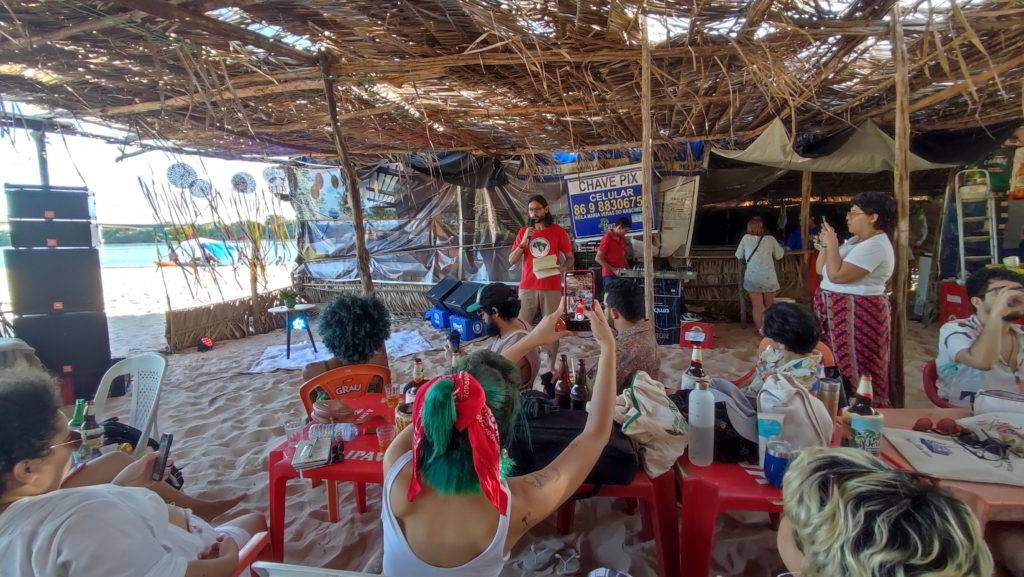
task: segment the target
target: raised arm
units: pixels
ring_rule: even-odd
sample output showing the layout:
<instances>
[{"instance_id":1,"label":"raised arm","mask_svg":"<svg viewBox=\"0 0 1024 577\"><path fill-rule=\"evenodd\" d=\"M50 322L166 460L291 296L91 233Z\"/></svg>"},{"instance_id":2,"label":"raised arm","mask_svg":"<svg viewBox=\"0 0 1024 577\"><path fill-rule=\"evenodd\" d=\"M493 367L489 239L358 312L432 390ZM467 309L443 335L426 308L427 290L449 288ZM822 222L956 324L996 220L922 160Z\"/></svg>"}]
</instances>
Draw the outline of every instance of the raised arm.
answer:
<instances>
[{"instance_id":1,"label":"raised arm","mask_svg":"<svg viewBox=\"0 0 1024 577\"><path fill-rule=\"evenodd\" d=\"M515 241L513 245L513 249L509 256L509 264L514 265L519 262L522 258L530 239L530 227L527 227L520 230L516 237Z\"/></svg>"},{"instance_id":2,"label":"raised arm","mask_svg":"<svg viewBox=\"0 0 1024 577\"><path fill-rule=\"evenodd\" d=\"M1024 293L1018 289L1006 288L998 294L979 337L969 347L957 352L955 361L983 371L991 370L999 360L1000 350L1002 346L1002 335L1006 322L1003 317L1019 314L1024 306Z\"/></svg>"},{"instance_id":3,"label":"raised arm","mask_svg":"<svg viewBox=\"0 0 1024 577\"><path fill-rule=\"evenodd\" d=\"M826 245L824 250L820 253L818 261L819 273L827 267L829 280L834 283L843 284L857 281L869 274L868 270L844 260L840 254L838 237L834 229L826 221L822 226L821 239Z\"/></svg>"},{"instance_id":4,"label":"raised arm","mask_svg":"<svg viewBox=\"0 0 1024 577\"><path fill-rule=\"evenodd\" d=\"M509 480L512 494L512 516L506 550L510 549L529 529L550 515L578 489L592 469L608 441L612 428L612 417L615 398L615 377L616 373L615 342L600 304L595 302L593 311L587 311L595 338L600 345L601 351L588 417L584 429L551 464L537 472Z\"/></svg>"}]
</instances>

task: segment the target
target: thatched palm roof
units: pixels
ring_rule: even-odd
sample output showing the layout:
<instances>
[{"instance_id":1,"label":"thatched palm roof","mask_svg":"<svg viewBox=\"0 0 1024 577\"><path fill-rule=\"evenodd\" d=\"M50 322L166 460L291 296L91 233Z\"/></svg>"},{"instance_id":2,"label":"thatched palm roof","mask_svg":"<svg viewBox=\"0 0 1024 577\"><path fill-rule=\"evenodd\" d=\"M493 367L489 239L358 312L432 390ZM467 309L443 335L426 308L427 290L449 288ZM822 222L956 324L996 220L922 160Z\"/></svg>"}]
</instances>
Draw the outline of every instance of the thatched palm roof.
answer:
<instances>
[{"instance_id":1,"label":"thatched palm roof","mask_svg":"<svg viewBox=\"0 0 1024 577\"><path fill-rule=\"evenodd\" d=\"M371 154L429 150L471 150L489 155L638 146L640 139L641 24L646 24L652 45L652 105L656 143L663 145L693 139L750 139L778 115L803 135L834 131L867 118L890 124L895 94L889 20L895 0L686 0L682 1L572 0L234 0L7 0L0 15L0 95L46 106L59 115L94 118L125 127L145 141L160 137L177 145L218 155L334 154L317 51L328 56L348 145L356 153ZM900 0L899 5L909 60L913 129L922 131L984 125L1021 117L1024 70L1024 6L1017 0Z\"/></svg>"}]
</instances>

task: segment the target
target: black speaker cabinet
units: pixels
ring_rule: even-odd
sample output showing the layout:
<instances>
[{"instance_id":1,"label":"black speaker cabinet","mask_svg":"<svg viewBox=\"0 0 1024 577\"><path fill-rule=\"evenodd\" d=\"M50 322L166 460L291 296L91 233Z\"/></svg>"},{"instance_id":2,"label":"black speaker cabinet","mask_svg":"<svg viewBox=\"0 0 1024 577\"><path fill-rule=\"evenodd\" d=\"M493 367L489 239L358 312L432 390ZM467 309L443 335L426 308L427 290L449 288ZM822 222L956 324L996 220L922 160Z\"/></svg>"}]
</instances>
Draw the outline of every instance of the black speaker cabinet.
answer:
<instances>
[{"instance_id":1,"label":"black speaker cabinet","mask_svg":"<svg viewBox=\"0 0 1024 577\"><path fill-rule=\"evenodd\" d=\"M71 379L74 383L76 398L91 398L103 374L111 364L107 318L103 312L82 312L74 313L18 316L14 321L15 335L34 348L41 362L50 370L62 377Z\"/></svg>"},{"instance_id":2,"label":"black speaker cabinet","mask_svg":"<svg viewBox=\"0 0 1024 577\"><path fill-rule=\"evenodd\" d=\"M479 316L479 312L475 313L470 313L466 311L466 307L476 302L478 291L483 288L484 284L473 282L462 282L444 301L444 305L455 314L470 318Z\"/></svg>"},{"instance_id":3,"label":"black speaker cabinet","mask_svg":"<svg viewBox=\"0 0 1024 577\"><path fill-rule=\"evenodd\" d=\"M446 276L428 291L426 296L431 303L435 305L439 305L443 306L444 300L450 296L459 286L462 282L452 277Z\"/></svg>"},{"instance_id":4,"label":"black speaker cabinet","mask_svg":"<svg viewBox=\"0 0 1024 577\"><path fill-rule=\"evenodd\" d=\"M55 248L51 249L5 249L4 256L8 278L8 284L14 312L19 315L93 311L103 311L104 307L98 249Z\"/></svg>"},{"instance_id":5,"label":"black speaker cabinet","mask_svg":"<svg viewBox=\"0 0 1024 577\"><path fill-rule=\"evenodd\" d=\"M98 234L97 225L88 221L56 221L34 220L13 220L9 222L11 239L11 245L16 248L43 248L74 247L91 248L98 246Z\"/></svg>"},{"instance_id":6,"label":"black speaker cabinet","mask_svg":"<svg viewBox=\"0 0 1024 577\"><path fill-rule=\"evenodd\" d=\"M79 187L63 187L32 185L5 184L5 189L9 220L20 219L95 220L95 198L87 189Z\"/></svg>"}]
</instances>

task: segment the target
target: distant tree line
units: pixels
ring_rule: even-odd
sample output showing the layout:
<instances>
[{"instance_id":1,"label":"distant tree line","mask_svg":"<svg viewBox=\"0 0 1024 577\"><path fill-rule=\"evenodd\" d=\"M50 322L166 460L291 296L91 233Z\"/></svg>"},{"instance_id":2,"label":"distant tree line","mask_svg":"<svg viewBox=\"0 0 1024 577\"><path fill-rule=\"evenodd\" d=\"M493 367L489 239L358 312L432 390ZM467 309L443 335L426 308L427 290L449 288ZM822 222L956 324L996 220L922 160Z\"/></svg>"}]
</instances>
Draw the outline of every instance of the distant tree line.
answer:
<instances>
[{"instance_id":1,"label":"distant tree line","mask_svg":"<svg viewBox=\"0 0 1024 577\"><path fill-rule=\"evenodd\" d=\"M255 234L266 241L277 238L286 239L295 239L297 231L297 221L286 219L278 215L269 215L262 224L252 221L241 221L229 224L203 223L192 225L173 225L101 226L102 242L110 244L145 243L163 242L166 234L173 241L180 241L193 236L217 239L238 240L247 238ZM0 230L0 246L10 246L10 230Z\"/></svg>"}]
</instances>

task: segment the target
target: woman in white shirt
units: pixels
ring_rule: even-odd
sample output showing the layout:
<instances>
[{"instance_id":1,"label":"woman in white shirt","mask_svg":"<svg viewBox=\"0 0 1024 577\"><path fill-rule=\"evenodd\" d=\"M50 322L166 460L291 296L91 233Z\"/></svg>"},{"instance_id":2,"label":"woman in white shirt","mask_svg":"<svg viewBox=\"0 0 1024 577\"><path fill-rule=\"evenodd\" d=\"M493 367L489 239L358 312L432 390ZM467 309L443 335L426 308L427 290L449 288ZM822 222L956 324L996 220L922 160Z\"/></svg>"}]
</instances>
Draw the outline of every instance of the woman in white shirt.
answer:
<instances>
[{"instance_id":1,"label":"woman in white shirt","mask_svg":"<svg viewBox=\"0 0 1024 577\"><path fill-rule=\"evenodd\" d=\"M889 382L889 355L891 335L889 298L885 295L886 285L894 270L895 258L892 244L887 233L891 232L895 219L895 201L892 195L884 192L864 192L855 197L846 217L848 229L853 236L840 246L836 232L827 222L823 223L819 238L823 246L817 260L817 267L822 279L819 290L815 296L815 312L822 326L823 342L832 350L841 373L855 385L863 374L871 375L873 381L874 405L890 407Z\"/></svg>"},{"instance_id":2,"label":"woman in white shirt","mask_svg":"<svg viewBox=\"0 0 1024 577\"><path fill-rule=\"evenodd\" d=\"M749 293L752 305L752 313L756 329L761 329L765 309L773 304L776 293L780 287L774 263L784 256L784 250L774 237L768 234L763 219L758 216L750 219L747 224L746 233L741 240L735 254L745 265L743 284L743 289Z\"/></svg>"},{"instance_id":3,"label":"woman in white shirt","mask_svg":"<svg viewBox=\"0 0 1024 577\"><path fill-rule=\"evenodd\" d=\"M110 484L73 488L59 488L70 466L72 452L81 445L81 436L67 427L67 418L60 412L52 378L37 369L0 371L0 575L26 577L225 577L232 574L238 562L238 550L255 532L266 530L262 515L246 515L225 526L214 528L187 509L165 504L158 494L149 489L156 452L126 467Z\"/></svg>"}]
</instances>

